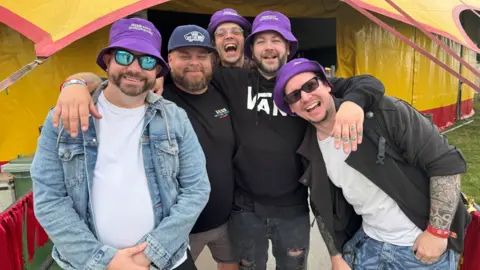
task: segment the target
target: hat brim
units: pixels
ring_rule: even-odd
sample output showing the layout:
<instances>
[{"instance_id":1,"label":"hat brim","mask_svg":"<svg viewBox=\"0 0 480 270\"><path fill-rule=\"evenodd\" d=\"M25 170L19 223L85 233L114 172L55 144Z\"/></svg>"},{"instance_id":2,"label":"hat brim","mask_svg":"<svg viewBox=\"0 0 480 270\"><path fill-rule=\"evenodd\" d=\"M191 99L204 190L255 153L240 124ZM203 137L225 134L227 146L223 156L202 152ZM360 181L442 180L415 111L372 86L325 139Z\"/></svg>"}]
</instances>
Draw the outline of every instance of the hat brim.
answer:
<instances>
[{"instance_id":1,"label":"hat brim","mask_svg":"<svg viewBox=\"0 0 480 270\"><path fill-rule=\"evenodd\" d=\"M245 54L247 57L252 58L252 55L251 46L253 43L253 39L254 35L259 33L261 32L270 31L274 31L280 34L283 38L289 42L289 44L290 50L288 59L290 59L294 56L298 49L298 41L293 34L289 31L279 26L270 24L264 24L254 29L252 33L246 38L245 43Z\"/></svg>"},{"instance_id":2,"label":"hat brim","mask_svg":"<svg viewBox=\"0 0 480 270\"><path fill-rule=\"evenodd\" d=\"M191 45L189 44L185 45L184 43L184 45L180 45L172 48L169 50L169 53L174 50L176 49L183 48L194 47L198 48L202 48L206 49L209 53L214 52L217 50L213 47L208 45L192 44Z\"/></svg>"},{"instance_id":3,"label":"hat brim","mask_svg":"<svg viewBox=\"0 0 480 270\"><path fill-rule=\"evenodd\" d=\"M113 43L109 46L105 48L98 54L96 62L99 67L106 71L106 65L103 59L104 54L108 52L109 50L118 48L127 50L134 51L144 54L149 55L156 57L159 61L159 63L162 68L161 72L157 76L157 78L162 77L168 74L170 68L166 62L162 57L158 49L148 42L144 42L136 38L125 38Z\"/></svg>"},{"instance_id":4,"label":"hat brim","mask_svg":"<svg viewBox=\"0 0 480 270\"><path fill-rule=\"evenodd\" d=\"M251 27L251 26L250 22L246 19L240 16L228 15L223 15L214 21L209 24L207 30L209 32L211 39L214 39L214 33L216 29L220 24L229 22L237 24L242 27L243 30L249 31Z\"/></svg>"},{"instance_id":5,"label":"hat brim","mask_svg":"<svg viewBox=\"0 0 480 270\"><path fill-rule=\"evenodd\" d=\"M285 95L285 89L286 85L292 77L301 73L307 72L311 72L318 73L321 77L320 79L327 82L331 86L327 79L325 71L322 66L318 63L314 61L308 61L299 64L286 70L286 75L278 74L276 84L274 90L274 101L276 106L282 111L290 115L297 115L291 111L288 103L286 103L284 99Z\"/></svg>"}]
</instances>

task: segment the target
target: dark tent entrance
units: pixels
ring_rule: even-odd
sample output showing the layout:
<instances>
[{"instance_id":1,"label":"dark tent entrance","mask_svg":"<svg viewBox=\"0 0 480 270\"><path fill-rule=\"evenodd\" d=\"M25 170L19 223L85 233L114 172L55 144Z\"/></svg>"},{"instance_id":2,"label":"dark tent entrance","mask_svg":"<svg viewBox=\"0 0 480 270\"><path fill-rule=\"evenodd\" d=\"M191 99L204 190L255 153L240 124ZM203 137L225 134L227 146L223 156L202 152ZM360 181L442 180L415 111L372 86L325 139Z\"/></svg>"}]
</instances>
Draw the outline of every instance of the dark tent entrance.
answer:
<instances>
[{"instance_id":1,"label":"dark tent entrance","mask_svg":"<svg viewBox=\"0 0 480 270\"><path fill-rule=\"evenodd\" d=\"M336 65L336 22L335 18L330 18L326 19L320 18L291 18L292 27L292 31L300 43L300 49L296 56L299 57L304 57L318 61L324 66L329 67ZM209 14L202 14L155 10L148 10L148 20L155 24L161 33L163 38L162 51L162 56L167 57L167 49L168 39L176 26L188 24L195 24L207 28L211 15ZM254 18L252 17L245 17L252 23Z\"/></svg>"}]
</instances>

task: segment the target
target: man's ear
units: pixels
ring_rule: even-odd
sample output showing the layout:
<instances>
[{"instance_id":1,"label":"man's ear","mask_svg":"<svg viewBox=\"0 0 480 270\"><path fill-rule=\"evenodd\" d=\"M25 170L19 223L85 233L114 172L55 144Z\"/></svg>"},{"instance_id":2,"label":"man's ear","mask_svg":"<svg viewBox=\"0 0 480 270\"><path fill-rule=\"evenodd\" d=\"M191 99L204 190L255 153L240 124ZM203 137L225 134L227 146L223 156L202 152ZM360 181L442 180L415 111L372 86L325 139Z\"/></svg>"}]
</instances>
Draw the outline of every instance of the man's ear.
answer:
<instances>
[{"instance_id":1,"label":"man's ear","mask_svg":"<svg viewBox=\"0 0 480 270\"><path fill-rule=\"evenodd\" d=\"M286 50L287 58L289 58L290 54L290 42L287 41L286 44Z\"/></svg>"},{"instance_id":2,"label":"man's ear","mask_svg":"<svg viewBox=\"0 0 480 270\"><path fill-rule=\"evenodd\" d=\"M173 62L173 57L171 53L169 53L168 56L168 64L171 65L172 60Z\"/></svg>"},{"instance_id":3,"label":"man's ear","mask_svg":"<svg viewBox=\"0 0 480 270\"><path fill-rule=\"evenodd\" d=\"M110 61L112 60L112 54L110 53L105 53L103 56L103 60L106 67L106 69L107 71L110 65Z\"/></svg>"}]
</instances>

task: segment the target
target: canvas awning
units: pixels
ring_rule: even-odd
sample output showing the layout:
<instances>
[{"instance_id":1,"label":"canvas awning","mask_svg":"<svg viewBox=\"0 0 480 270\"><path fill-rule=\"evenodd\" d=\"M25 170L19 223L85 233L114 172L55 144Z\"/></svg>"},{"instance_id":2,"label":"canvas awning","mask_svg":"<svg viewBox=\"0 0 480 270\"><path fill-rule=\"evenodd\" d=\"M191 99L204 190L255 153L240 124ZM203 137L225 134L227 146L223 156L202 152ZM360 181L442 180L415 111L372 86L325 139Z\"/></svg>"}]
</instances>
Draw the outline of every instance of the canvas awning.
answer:
<instances>
[{"instance_id":1,"label":"canvas awning","mask_svg":"<svg viewBox=\"0 0 480 270\"><path fill-rule=\"evenodd\" d=\"M429 31L449 38L479 53L480 49L474 43L466 33L463 28L460 21L460 13L465 10L480 10L480 0L443 0L439 1L425 0L393 0L394 3ZM385 0L352 0L357 5L365 9L390 17L408 24L413 24L410 21Z\"/></svg>"}]
</instances>

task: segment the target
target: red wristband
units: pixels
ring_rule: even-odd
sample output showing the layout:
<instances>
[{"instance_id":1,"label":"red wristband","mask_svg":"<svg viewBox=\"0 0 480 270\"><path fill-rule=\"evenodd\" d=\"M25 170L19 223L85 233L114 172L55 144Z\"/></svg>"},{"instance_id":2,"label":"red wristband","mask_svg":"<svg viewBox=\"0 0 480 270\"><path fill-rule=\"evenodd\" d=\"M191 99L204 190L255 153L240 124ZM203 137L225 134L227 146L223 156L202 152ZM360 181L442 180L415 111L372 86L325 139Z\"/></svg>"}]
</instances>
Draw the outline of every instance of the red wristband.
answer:
<instances>
[{"instance_id":1,"label":"red wristband","mask_svg":"<svg viewBox=\"0 0 480 270\"><path fill-rule=\"evenodd\" d=\"M433 235L440 238L444 238L445 239L450 237L451 236L454 238L456 238L456 233L454 233L448 230L444 230L440 229L434 227L429 224L427 226L427 231Z\"/></svg>"},{"instance_id":2,"label":"red wristband","mask_svg":"<svg viewBox=\"0 0 480 270\"><path fill-rule=\"evenodd\" d=\"M69 78L62 82L62 84L60 86L60 92L63 89L66 83L73 84L81 84L86 86L87 88L88 86L88 85L86 81L80 78Z\"/></svg>"}]
</instances>

